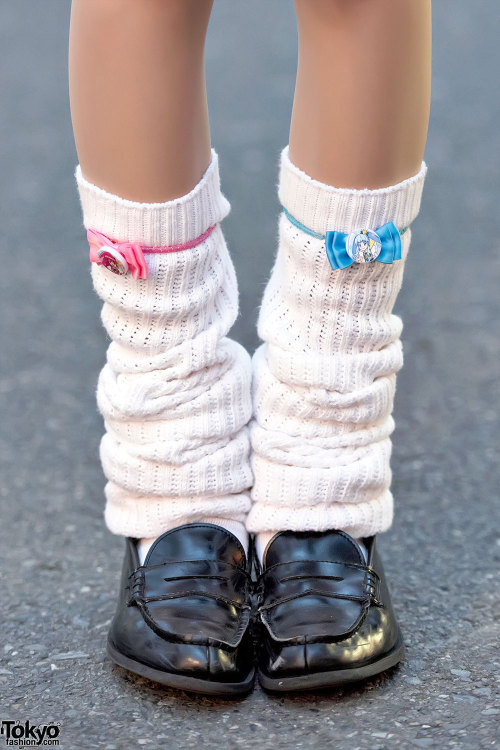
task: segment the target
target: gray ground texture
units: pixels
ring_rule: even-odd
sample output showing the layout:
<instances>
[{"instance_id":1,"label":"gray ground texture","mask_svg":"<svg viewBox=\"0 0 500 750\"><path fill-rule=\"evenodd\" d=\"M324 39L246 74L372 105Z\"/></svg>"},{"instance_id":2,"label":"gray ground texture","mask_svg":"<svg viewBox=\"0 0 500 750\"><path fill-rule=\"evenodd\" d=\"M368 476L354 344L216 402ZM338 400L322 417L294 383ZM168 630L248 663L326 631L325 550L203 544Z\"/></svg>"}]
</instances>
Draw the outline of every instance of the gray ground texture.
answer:
<instances>
[{"instance_id":1,"label":"gray ground texture","mask_svg":"<svg viewBox=\"0 0 500 750\"><path fill-rule=\"evenodd\" d=\"M408 649L401 667L357 687L304 696L270 697L257 688L248 699L226 702L163 689L111 665L104 653L106 630L114 609L124 543L105 529L102 518L104 481L97 456L102 425L93 396L107 343L99 318L100 305L91 288L88 253L73 176L76 159L70 125L66 76L66 55L69 2L13 0L0 3L0 219L3 260L1 276L1 502L2 612L0 658L0 718L61 723L61 748L209 747L314 748L484 748L498 745L498 618L498 445L500 234L498 43L500 28L497 0L436 0L434 11L434 75L432 116L426 157L429 172L398 308L404 320L405 366L398 379L393 466L397 513L393 529L379 539ZM214 145L220 153L223 187L234 208L224 227L241 282L241 314L232 334L252 350L256 347L255 322L259 299L273 259L279 207L275 195L276 168L281 147L287 142L296 53L293 4L284 0L218 0L214 11L206 55Z\"/></svg>"}]
</instances>

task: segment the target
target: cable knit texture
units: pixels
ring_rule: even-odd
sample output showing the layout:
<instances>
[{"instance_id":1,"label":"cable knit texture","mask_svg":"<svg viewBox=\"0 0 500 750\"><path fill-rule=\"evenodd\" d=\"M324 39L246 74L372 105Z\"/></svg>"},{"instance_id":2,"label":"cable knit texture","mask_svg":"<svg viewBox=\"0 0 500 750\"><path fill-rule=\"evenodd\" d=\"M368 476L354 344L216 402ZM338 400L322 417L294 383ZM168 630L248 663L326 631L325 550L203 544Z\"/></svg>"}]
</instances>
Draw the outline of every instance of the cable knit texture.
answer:
<instances>
[{"instance_id":1,"label":"cable knit texture","mask_svg":"<svg viewBox=\"0 0 500 750\"><path fill-rule=\"evenodd\" d=\"M249 460L248 421L251 417L250 358L244 349L226 336L238 313L238 294L235 274L219 222L229 213L229 203L221 193L217 154L212 150L212 162L198 185L186 196L161 204L137 203L119 198L88 182L77 165L76 176L86 229L91 227L118 241L136 241L148 245L169 245L191 241L216 224L209 237L192 249L167 254L147 254L149 279L133 279L131 275L119 276L94 263L91 270L94 289L103 301L102 322L111 339L106 364L100 373L97 389L97 402L107 430L101 441L100 456L107 479L105 521L113 533L139 538L154 538L179 524L200 521L220 523L244 539L244 521L250 505L249 489L253 481Z\"/></svg>"},{"instance_id":2,"label":"cable knit texture","mask_svg":"<svg viewBox=\"0 0 500 750\"><path fill-rule=\"evenodd\" d=\"M397 371L402 367L401 319L392 312L401 284L412 231L402 234L402 259L389 265L378 262L352 265L344 270L333 270L327 260L324 242L295 227L282 213L279 223L279 247L276 260L261 306L258 328L263 343L253 357L254 419L251 424L254 476L253 505L246 524L251 532L273 532L286 529L299 530L343 529L357 538L384 531L391 525L393 510L390 464L393 402ZM281 154L279 197L283 206L298 221L323 236L327 230L350 232L360 229L374 229L392 220L400 230L408 226L418 214L426 171L425 162L417 175L396 185L378 190L350 190L336 188L313 180L291 163L287 146Z\"/></svg>"}]
</instances>

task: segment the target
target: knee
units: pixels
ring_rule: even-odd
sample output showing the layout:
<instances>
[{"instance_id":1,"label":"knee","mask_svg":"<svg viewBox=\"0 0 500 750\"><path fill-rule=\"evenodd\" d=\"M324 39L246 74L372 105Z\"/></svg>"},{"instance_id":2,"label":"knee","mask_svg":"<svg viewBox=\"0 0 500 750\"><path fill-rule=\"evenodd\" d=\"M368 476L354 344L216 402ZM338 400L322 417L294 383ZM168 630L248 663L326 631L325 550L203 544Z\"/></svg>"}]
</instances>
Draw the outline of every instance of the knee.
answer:
<instances>
[{"instance_id":1,"label":"knee","mask_svg":"<svg viewBox=\"0 0 500 750\"><path fill-rule=\"evenodd\" d=\"M111 34L127 30L131 35L137 29L149 26L166 31L170 30L175 33L188 34L207 26L212 6L214 0L139 0L82 0L73 0L72 13L95 23L96 28Z\"/></svg>"},{"instance_id":2,"label":"knee","mask_svg":"<svg viewBox=\"0 0 500 750\"><path fill-rule=\"evenodd\" d=\"M338 24L347 19L352 18L356 18L364 13L368 5L374 5L376 0L295 0L296 13L299 21L314 23L316 21L322 24L328 23Z\"/></svg>"}]
</instances>

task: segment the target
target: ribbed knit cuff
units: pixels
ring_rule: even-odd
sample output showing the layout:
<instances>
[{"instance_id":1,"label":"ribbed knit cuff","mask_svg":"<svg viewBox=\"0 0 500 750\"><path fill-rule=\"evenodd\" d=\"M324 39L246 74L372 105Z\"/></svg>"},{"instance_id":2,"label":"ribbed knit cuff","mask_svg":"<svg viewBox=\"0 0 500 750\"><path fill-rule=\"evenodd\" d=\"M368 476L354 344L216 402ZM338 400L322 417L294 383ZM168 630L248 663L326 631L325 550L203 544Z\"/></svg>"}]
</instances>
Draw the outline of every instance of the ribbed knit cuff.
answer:
<instances>
[{"instance_id":1,"label":"ribbed knit cuff","mask_svg":"<svg viewBox=\"0 0 500 750\"><path fill-rule=\"evenodd\" d=\"M217 152L212 148L212 160L201 180L188 194L164 203L144 203L127 200L112 194L87 181L83 175L80 165L76 166L75 175L82 207L84 226L93 228L119 242L140 242L149 246L165 246L179 244L190 241L200 236L211 226L223 220L229 214L230 204L221 192Z\"/></svg>"},{"instance_id":2,"label":"ribbed knit cuff","mask_svg":"<svg viewBox=\"0 0 500 750\"><path fill-rule=\"evenodd\" d=\"M395 185L375 190L363 189L347 189L331 186L313 179L290 161L288 145L281 152L280 171L279 198L282 205L293 217L313 231L324 234L328 231L352 232L358 229L375 229L392 220L400 230L409 226L419 213L422 193L427 167L424 161L416 175Z\"/></svg>"}]
</instances>

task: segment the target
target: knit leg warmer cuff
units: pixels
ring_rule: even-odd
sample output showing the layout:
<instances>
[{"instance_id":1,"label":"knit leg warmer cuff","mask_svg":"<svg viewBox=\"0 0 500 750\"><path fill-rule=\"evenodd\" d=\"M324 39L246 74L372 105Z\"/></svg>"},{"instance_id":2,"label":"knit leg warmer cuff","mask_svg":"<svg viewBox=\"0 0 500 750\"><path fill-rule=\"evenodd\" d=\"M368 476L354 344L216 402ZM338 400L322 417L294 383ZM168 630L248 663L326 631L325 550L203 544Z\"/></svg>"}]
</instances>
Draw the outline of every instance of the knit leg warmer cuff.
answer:
<instances>
[{"instance_id":1,"label":"knit leg warmer cuff","mask_svg":"<svg viewBox=\"0 0 500 750\"><path fill-rule=\"evenodd\" d=\"M343 270L333 270L326 257L324 239L316 238L296 226L282 213L279 224L279 250L263 299L257 327L263 343L253 357L254 419L251 424L254 475L253 504L246 526L252 532L341 529L359 537L381 532L390 527L393 511L390 464L393 402L397 372L402 365L401 319L391 313L401 284L412 232L408 229L402 236L402 259L389 265L378 262L351 265ZM279 190L280 202L294 219L322 236L329 230L352 232L358 229L375 229L392 220L400 230L409 226L418 214L426 171L425 162L417 175L394 186L376 190L344 190L315 181L291 163L287 147L282 151Z\"/></svg>"},{"instance_id":2,"label":"knit leg warmer cuff","mask_svg":"<svg viewBox=\"0 0 500 750\"><path fill-rule=\"evenodd\" d=\"M97 389L97 404L104 418L106 433L101 440L100 455L107 481L105 520L113 533L139 538L152 538L179 524L200 521L217 522L244 538L244 521L250 505L251 474L247 423L251 416L250 359L243 347L226 337L238 313L238 294L235 274L219 222L229 213L229 204L221 192L217 156L213 150L211 163L199 184L187 195L165 203L151 204L132 202L106 192L86 181L78 165L76 175L86 228L92 228L119 242L139 242L149 246L175 245L192 241L215 225L208 237L192 248L176 252L147 254L148 279L135 279L130 275L117 275L100 265L92 264L92 278L95 291L104 302L101 319L110 339L106 364L100 373Z\"/></svg>"}]
</instances>

